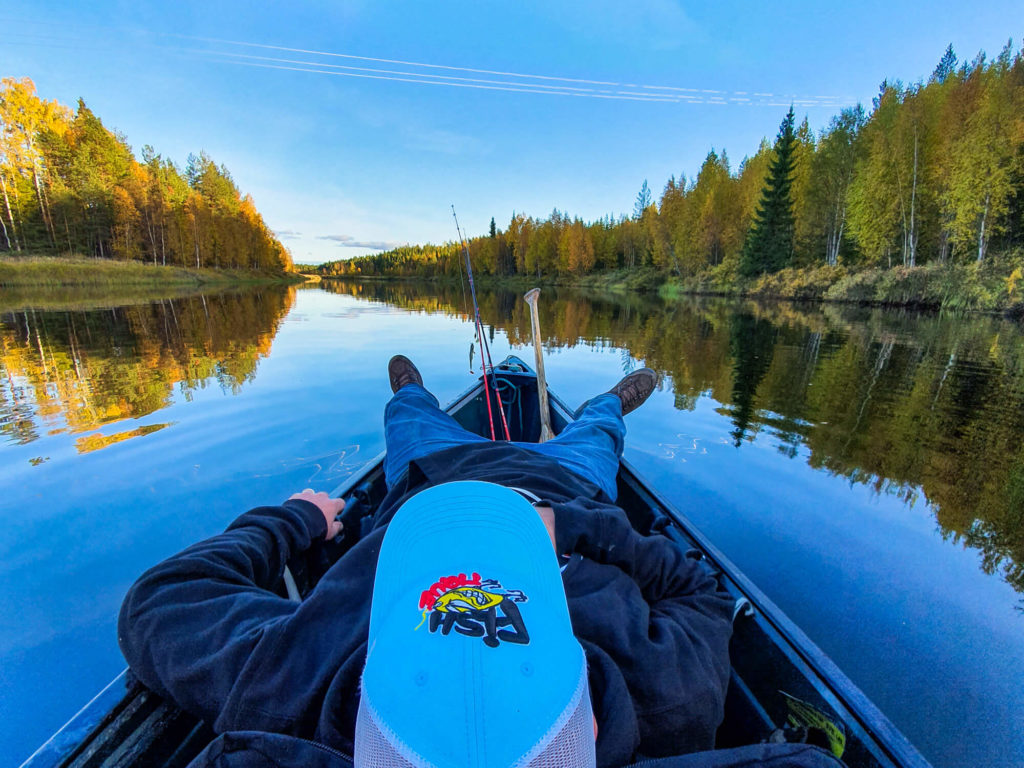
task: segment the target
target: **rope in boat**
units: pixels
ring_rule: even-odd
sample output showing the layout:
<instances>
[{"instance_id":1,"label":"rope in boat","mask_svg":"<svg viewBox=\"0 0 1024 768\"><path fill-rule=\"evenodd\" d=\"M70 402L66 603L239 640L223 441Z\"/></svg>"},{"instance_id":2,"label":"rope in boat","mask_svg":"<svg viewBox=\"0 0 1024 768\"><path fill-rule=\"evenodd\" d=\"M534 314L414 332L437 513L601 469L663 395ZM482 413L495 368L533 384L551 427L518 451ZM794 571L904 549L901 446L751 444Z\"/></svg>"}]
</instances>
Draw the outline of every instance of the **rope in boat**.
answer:
<instances>
[{"instance_id":1,"label":"rope in boat","mask_svg":"<svg viewBox=\"0 0 1024 768\"><path fill-rule=\"evenodd\" d=\"M507 417L509 421L512 421L514 411L518 414L517 424L518 428L518 434L524 434L524 424L522 399L519 387L505 378L496 377L496 386L499 392L503 393L502 400L503 404L507 405L508 412Z\"/></svg>"},{"instance_id":2,"label":"rope in boat","mask_svg":"<svg viewBox=\"0 0 1024 768\"><path fill-rule=\"evenodd\" d=\"M510 433L505 415L500 393L499 393L488 341L484 333L475 288L469 251L460 229L455 210L452 204L453 216L466 264L466 268L475 317L475 324L477 336L480 344L481 362L483 370L483 378L491 438L493 440L497 439L494 422L491 400L491 389L493 389L496 403L504 433L504 439L510 441ZM489 384L488 375L491 380Z\"/></svg>"}]
</instances>

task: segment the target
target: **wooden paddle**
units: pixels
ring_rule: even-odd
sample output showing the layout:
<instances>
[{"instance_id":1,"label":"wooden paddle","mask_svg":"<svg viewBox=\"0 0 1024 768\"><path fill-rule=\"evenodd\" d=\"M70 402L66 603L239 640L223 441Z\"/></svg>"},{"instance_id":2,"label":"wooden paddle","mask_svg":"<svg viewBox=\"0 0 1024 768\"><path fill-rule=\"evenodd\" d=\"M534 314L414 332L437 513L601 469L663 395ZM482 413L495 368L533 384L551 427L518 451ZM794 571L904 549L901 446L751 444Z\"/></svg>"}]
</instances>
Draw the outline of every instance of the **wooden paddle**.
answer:
<instances>
[{"instance_id":1,"label":"wooden paddle","mask_svg":"<svg viewBox=\"0 0 1024 768\"><path fill-rule=\"evenodd\" d=\"M541 431L539 442L545 442L554 436L551 426L541 338L537 303L540 292L540 288L533 288L524 295L524 299L530 307L532 331L534 345L537 380L541 425Z\"/></svg>"}]
</instances>

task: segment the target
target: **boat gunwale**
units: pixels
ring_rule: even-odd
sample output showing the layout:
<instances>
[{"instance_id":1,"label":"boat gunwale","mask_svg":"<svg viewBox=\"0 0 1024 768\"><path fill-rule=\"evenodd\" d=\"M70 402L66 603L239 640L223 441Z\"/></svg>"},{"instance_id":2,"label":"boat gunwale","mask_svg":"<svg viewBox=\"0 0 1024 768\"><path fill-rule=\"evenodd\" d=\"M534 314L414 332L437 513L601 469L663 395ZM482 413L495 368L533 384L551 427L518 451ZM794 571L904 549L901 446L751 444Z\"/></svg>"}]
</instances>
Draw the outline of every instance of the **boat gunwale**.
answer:
<instances>
[{"instance_id":1,"label":"boat gunwale","mask_svg":"<svg viewBox=\"0 0 1024 768\"><path fill-rule=\"evenodd\" d=\"M885 757L898 765L910 768L932 768L931 764L878 707L806 633L773 601L708 540L700 530L648 483L629 461L622 459L621 470L629 473L637 484L652 496L673 521L701 550L704 555L751 605L756 617L760 617L798 661L819 679L826 688L822 693L832 697L883 752Z\"/></svg>"},{"instance_id":2,"label":"boat gunwale","mask_svg":"<svg viewBox=\"0 0 1024 768\"><path fill-rule=\"evenodd\" d=\"M20 764L18 768L47 768L63 764L79 750L110 715L115 712L128 694L130 669L126 667L107 684L61 726L40 746ZM363 483L376 471L381 471L386 451L381 451L342 481L328 495L334 499L344 496ZM469 386L446 405L445 412L451 414L456 413L471 402L482 388L482 382L478 381ZM83 733L81 738L72 743L61 744L61 737L79 731ZM511 355L506 360L515 360L525 368L525 372L532 373L531 369L517 357ZM116 685L119 681L125 686L119 690Z\"/></svg>"},{"instance_id":3,"label":"boat gunwale","mask_svg":"<svg viewBox=\"0 0 1024 768\"><path fill-rule=\"evenodd\" d=\"M754 610L754 619L763 621L770 634L779 639L782 652L820 682L820 687L811 682L823 697L833 699L868 738L864 742L869 751L880 750L883 757L895 765L910 768L932 768L930 764L911 742L817 644L801 629L684 515L625 458L620 458L619 476L641 497L646 494L702 553L735 593L749 600ZM20 768L46 768L61 764L80 749L126 696L123 692L114 702L112 692L118 680L127 680L127 667L84 706L28 758L21 764ZM381 471L386 451L382 451L340 483L329 495L336 498L346 495L376 472ZM477 398L483 388L482 377L450 401L444 411L452 416ZM86 733L77 743L68 745L57 754L46 755L47 747L55 743L63 733L81 729ZM574 420L574 412L563 399L548 388L549 403L567 423ZM523 371L506 372L515 375L535 375L533 369L517 356L510 355L494 369L501 376L503 366L513 360ZM111 706L101 712L92 711L100 700L112 699Z\"/></svg>"},{"instance_id":4,"label":"boat gunwale","mask_svg":"<svg viewBox=\"0 0 1024 768\"><path fill-rule=\"evenodd\" d=\"M754 610L807 668L826 686L827 690L856 721L858 725L894 764L911 768L932 768L931 764L877 706L796 623L702 533L698 527L680 511L624 456L620 460L620 474L647 493L735 588L741 595L749 600ZM573 411L562 398L549 390L549 400L560 409L567 420L573 420Z\"/></svg>"},{"instance_id":5,"label":"boat gunwale","mask_svg":"<svg viewBox=\"0 0 1024 768\"><path fill-rule=\"evenodd\" d=\"M73 715L27 758L20 764L19 768L40 768L65 760L81 747L97 727L116 710L125 698L128 688L128 675L129 671L127 666ZM58 745L62 736L80 730L84 732L82 738L73 744ZM52 748L60 750L53 754L47 754ZM118 683L122 684L123 688L117 688Z\"/></svg>"}]
</instances>

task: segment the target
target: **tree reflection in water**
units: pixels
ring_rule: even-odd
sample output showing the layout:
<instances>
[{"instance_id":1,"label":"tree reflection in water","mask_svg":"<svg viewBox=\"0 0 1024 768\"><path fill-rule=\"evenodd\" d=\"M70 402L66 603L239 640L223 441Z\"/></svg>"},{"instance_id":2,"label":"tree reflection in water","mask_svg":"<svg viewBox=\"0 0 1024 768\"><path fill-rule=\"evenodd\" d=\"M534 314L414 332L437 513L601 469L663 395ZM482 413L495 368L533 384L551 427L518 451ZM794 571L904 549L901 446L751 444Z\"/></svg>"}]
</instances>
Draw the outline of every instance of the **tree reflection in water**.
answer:
<instances>
[{"instance_id":1,"label":"tree reflection in water","mask_svg":"<svg viewBox=\"0 0 1024 768\"><path fill-rule=\"evenodd\" d=\"M124 420L150 415L169 404L175 389L187 400L195 391L213 385L235 393L255 376L259 360L269 354L271 343L283 318L294 302L294 289L262 290L158 300L152 303L92 310L38 311L30 309L0 314L0 434L7 441L25 444L36 440L42 431L83 433ZM93 435L77 439L78 452L92 451L121 440L146 433L153 428L140 428L113 436Z\"/></svg>"},{"instance_id":2,"label":"tree reflection in water","mask_svg":"<svg viewBox=\"0 0 1024 768\"><path fill-rule=\"evenodd\" d=\"M700 396L712 397L732 421L735 445L759 438L777 440L780 452L791 457L805 456L810 465L913 503L922 497L933 512L944 536L979 550L984 571L999 574L1018 591L1024 591L1024 335L1016 324L988 316L944 316L840 306L691 300L667 303L650 296L606 294L547 288L539 306L544 342L549 347L619 346L670 377L677 408L692 409ZM420 311L469 315L458 287L399 282L324 282L324 289ZM482 317L504 329L513 345L531 343L529 312L516 291L479 290Z\"/></svg>"},{"instance_id":3,"label":"tree reflection in water","mask_svg":"<svg viewBox=\"0 0 1024 768\"><path fill-rule=\"evenodd\" d=\"M780 453L911 503L925 499L945 536L979 550L985 572L1001 574L1016 590L1024 591L1024 335L1016 324L986 316L951 317L845 307L692 300L666 303L654 297L546 289L539 307L545 346L554 347L592 346L628 349L624 368L637 357L669 377L677 408L690 411L701 397L713 398L732 422L732 439L738 448L753 440L775 440ZM176 390L187 400L197 390L212 385L236 392L253 378L295 296L294 290L263 290L199 296L93 311L19 311L0 314L0 433L7 442L30 443L47 431L83 434L75 443L79 451L96 450L155 428L117 430L115 434L92 435L99 427L152 414L169 404ZM459 286L324 281L322 289L413 310L469 316ZM529 312L517 291L480 290L481 315L502 329L513 344L532 344Z\"/></svg>"}]
</instances>

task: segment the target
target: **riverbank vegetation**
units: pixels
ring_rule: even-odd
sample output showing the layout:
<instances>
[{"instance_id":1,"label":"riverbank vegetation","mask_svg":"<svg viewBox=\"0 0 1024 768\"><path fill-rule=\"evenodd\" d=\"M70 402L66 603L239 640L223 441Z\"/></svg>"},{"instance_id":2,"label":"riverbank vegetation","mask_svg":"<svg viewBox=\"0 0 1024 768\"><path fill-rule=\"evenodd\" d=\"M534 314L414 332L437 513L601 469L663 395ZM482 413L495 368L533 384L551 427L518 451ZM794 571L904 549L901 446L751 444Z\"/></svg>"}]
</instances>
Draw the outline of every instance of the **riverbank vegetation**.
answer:
<instances>
[{"instance_id":1,"label":"riverbank vegetation","mask_svg":"<svg viewBox=\"0 0 1024 768\"><path fill-rule=\"evenodd\" d=\"M247 286L301 282L302 278L295 275L244 269L200 269L171 266L163 267L141 262L77 257L0 257L0 313L30 307L39 309L80 308L134 304Z\"/></svg>"},{"instance_id":2,"label":"riverbank vegetation","mask_svg":"<svg viewBox=\"0 0 1024 768\"><path fill-rule=\"evenodd\" d=\"M485 280L527 275L539 281L582 282L591 275L609 275L622 284L672 293L701 292L988 309L1006 308L1021 300L1024 241L1024 58L1009 45L992 61L982 55L961 64L950 47L928 80L911 84L884 81L869 113L860 106L844 109L818 135L788 112L773 144L766 140L735 169L725 151L711 150L694 178L670 177L656 201L645 180L631 214L588 222L556 210L544 220L515 213L503 231L492 221L489 233L467 242L475 270ZM463 266L457 243L411 246L320 266L324 276L383 276L457 279Z\"/></svg>"},{"instance_id":3,"label":"riverbank vegetation","mask_svg":"<svg viewBox=\"0 0 1024 768\"><path fill-rule=\"evenodd\" d=\"M127 285L158 286L188 285L195 286L235 283L280 282L283 278L280 272L258 271L247 269L220 269L171 266L163 267L144 262L78 257L44 257L37 256L9 257L0 256L0 287L31 286L47 287L64 286L104 286ZM296 276L292 281L300 281Z\"/></svg>"},{"instance_id":4,"label":"riverbank vegetation","mask_svg":"<svg viewBox=\"0 0 1024 768\"><path fill-rule=\"evenodd\" d=\"M137 159L124 136L109 130L81 99L74 111L54 101L41 100L29 78L0 80L0 253L10 256L71 254L164 266L285 272L291 268L291 257L264 222L251 197L240 193L228 170L203 153L189 156L184 170L146 144Z\"/></svg>"}]
</instances>

